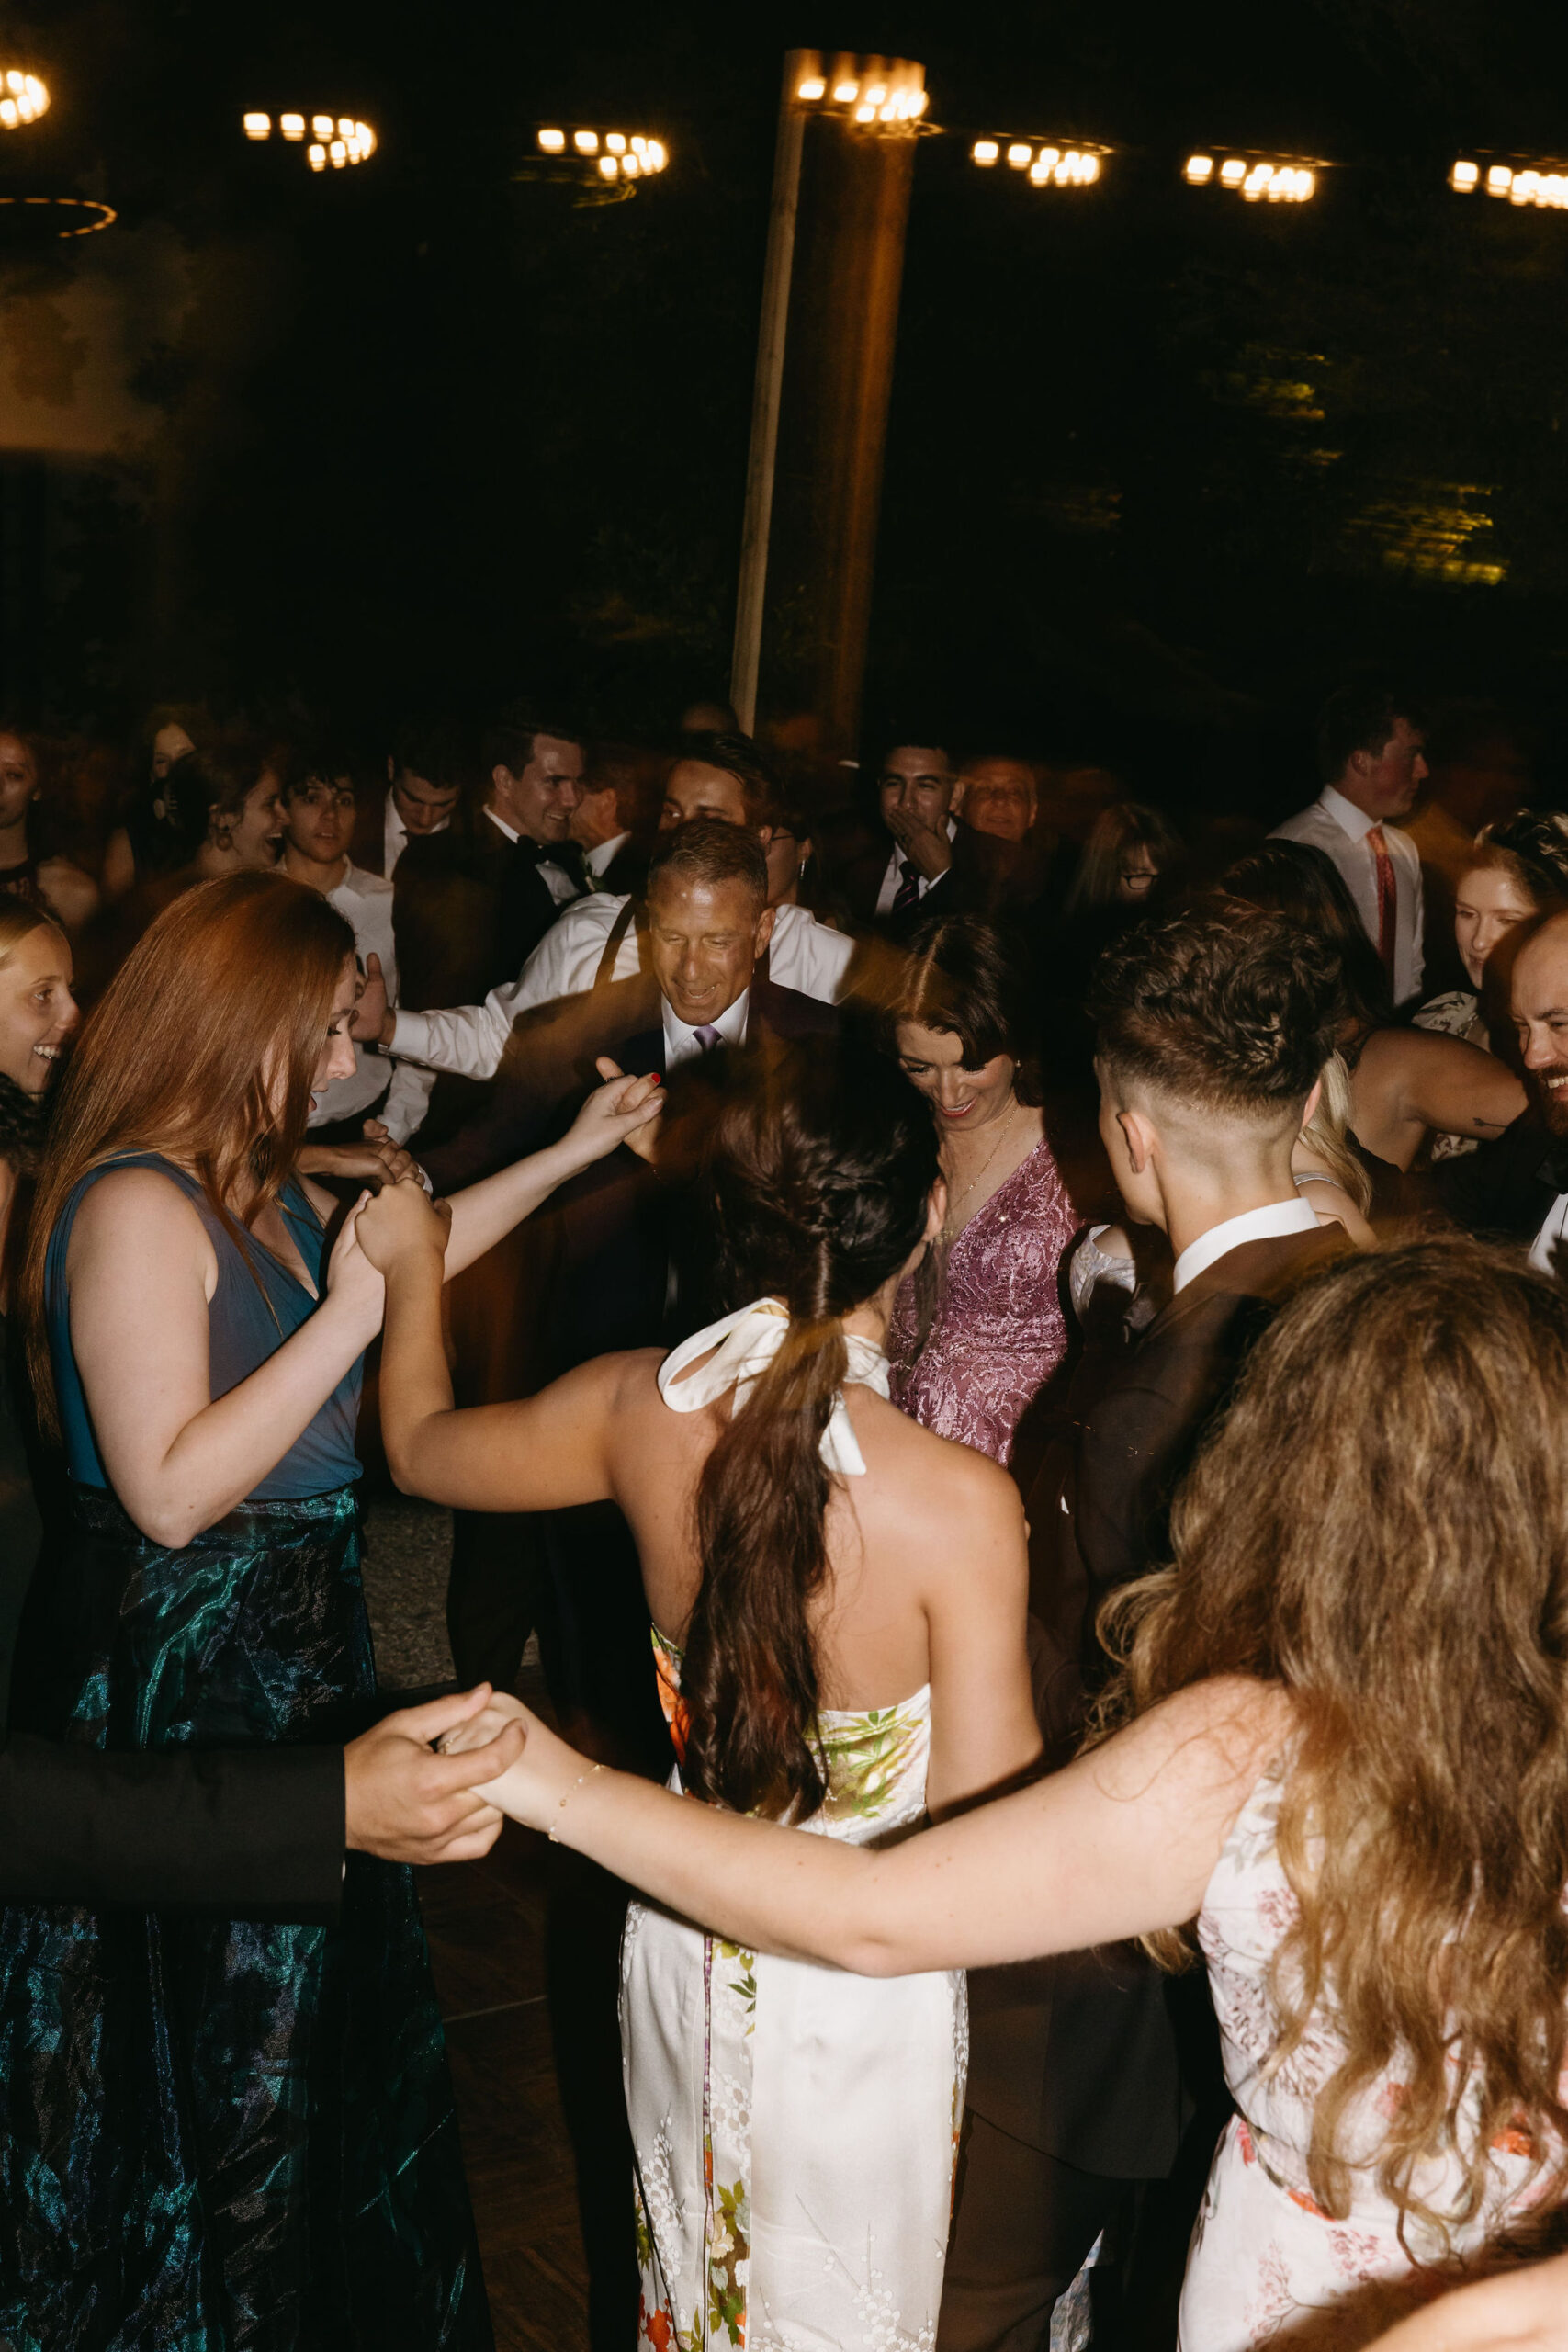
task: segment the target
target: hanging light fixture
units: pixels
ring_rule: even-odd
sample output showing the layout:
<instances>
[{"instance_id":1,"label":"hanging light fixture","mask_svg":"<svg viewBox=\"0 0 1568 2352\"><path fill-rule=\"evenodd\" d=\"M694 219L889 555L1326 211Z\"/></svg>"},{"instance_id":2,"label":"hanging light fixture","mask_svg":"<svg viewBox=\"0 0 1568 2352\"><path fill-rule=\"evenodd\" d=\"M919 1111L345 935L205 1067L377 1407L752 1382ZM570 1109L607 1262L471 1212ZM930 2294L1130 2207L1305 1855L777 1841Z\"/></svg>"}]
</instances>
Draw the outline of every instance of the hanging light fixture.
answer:
<instances>
[{"instance_id":1,"label":"hanging light fixture","mask_svg":"<svg viewBox=\"0 0 1568 2352\"><path fill-rule=\"evenodd\" d=\"M0 68L0 129L12 130L29 125L49 109L50 96L47 86L36 74L17 67Z\"/></svg>"},{"instance_id":2,"label":"hanging light fixture","mask_svg":"<svg viewBox=\"0 0 1568 2352\"><path fill-rule=\"evenodd\" d=\"M667 168L670 154L664 142L643 134L558 123L535 127L535 147L514 175L520 179L540 179L575 186L581 202L601 203L633 195L639 181L656 176Z\"/></svg>"},{"instance_id":3,"label":"hanging light fixture","mask_svg":"<svg viewBox=\"0 0 1568 2352\"><path fill-rule=\"evenodd\" d=\"M1245 202L1295 203L1310 201L1316 192L1319 175L1325 167L1320 162L1299 159L1277 160L1218 150L1193 151L1182 165L1182 179L1191 187L1214 187L1242 197Z\"/></svg>"},{"instance_id":4,"label":"hanging light fixture","mask_svg":"<svg viewBox=\"0 0 1568 2352\"><path fill-rule=\"evenodd\" d=\"M1098 182L1111 150L1101 145L1080 141L1013 137L1000 134L973 140L969 160L982 169L993 169L999 162L1037 187L1083 187Z\"/></svg>"},{"instance_id":5,"label":"hanging light fixture","mask_svg":"<svg viewBox=\"0 0 1568 2352\"><path fill-rule=\"evenodd\" d=\"M276 137L286 143L305 145L308 130L311 140L306 150L306 160L312 172L359 164L375 153L378 142L372 128L361 119L319 113L284 112L275 118L267 111L256 110L244 113L241 125L247 141L265 143Z\"/></svg>"}]
</instances>

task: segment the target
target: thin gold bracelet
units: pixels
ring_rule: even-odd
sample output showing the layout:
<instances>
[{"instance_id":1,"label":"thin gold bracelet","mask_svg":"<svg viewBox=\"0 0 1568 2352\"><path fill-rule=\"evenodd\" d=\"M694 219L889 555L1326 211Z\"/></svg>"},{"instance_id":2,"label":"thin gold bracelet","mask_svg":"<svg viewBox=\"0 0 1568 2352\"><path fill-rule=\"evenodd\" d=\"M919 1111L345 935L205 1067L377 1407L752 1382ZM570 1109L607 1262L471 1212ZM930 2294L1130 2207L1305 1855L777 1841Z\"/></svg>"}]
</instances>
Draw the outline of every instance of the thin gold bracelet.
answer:
<instances>
[{"instance_id":1,"label":"thin gold bracelet","mask_svg":"<svg viewBox=\"0 0 1568 2352\"><path fill-rule=\"evenodd\" d=\"M604 1767L602 1763L596 1763L576 1779L558 1802L558 1810L563 1810L578 1789L588 1780L602 1770ZM547 1832L549 1842L561 1843L557 1828L552 1826Z\"/></svg>"}]
</instances>

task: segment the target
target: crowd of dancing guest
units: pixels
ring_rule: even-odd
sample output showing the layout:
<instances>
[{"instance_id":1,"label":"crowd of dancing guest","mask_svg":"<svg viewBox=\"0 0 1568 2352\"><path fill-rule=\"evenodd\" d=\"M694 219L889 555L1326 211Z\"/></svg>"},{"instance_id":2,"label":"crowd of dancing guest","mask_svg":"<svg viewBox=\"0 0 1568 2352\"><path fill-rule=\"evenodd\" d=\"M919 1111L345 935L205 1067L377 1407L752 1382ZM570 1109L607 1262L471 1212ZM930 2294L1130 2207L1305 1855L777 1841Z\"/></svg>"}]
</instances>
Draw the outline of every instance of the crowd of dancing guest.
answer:
<instances>
[{"instance_id":1,"label":"crowd of dancing guest","mask_svg":"<svg viewBox=\"0 0 1568 2352\"><path fill-rule=\"evenodd\" d=\"M411 1863L481 1856L508 1812L589 1858L555 1881L551 1998L590 2271L592 2347L913 2344L955 2352L1168 2346L1500 2343L1540 2305L1568 2183L1568 1691L1562 1661L1568 1403L1568 818L1474 789L1475 718L1431 739L1411 696L1382 682L1342 689L1322 713L1316 799L1263 837L1290 794L1258 784L1256 823L1027 755L1008 729L895 713L852 784L769 753L707 706L663 744L594 733L558 703L398 729L362 753L328 727L221 726L188 705L152 713L118 799L85 748L0 726L0 1660L11 1731L1 1751L0 2332L19 2346L487 2345L493 2340ZM359 1578L362 1470L384 1456L400 1486L452 1509L452 1692L384 1713ZM555 1730L509 1696L536 1632ZM379 1340L378 1413L361 1413L365 1352Z\"/></svg>"}]
</instances>

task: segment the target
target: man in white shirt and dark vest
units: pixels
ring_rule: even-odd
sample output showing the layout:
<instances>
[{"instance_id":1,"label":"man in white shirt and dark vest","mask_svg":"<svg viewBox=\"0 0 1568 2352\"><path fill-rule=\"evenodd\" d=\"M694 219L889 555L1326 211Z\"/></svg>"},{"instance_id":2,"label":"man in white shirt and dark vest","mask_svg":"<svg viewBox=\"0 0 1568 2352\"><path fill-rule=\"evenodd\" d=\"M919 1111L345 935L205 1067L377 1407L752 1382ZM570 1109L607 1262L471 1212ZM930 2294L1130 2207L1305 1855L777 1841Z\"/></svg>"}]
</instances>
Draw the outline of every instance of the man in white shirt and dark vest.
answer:
<instances>
[{"instance_id":1,"label":"man in white shirt and dark vest","mask_svg":"<svg viewBox=\"0 0 1568 2352\"><path fill-rule=\"evenodd\" d=\"M1424 965L1423 882L1418 852L1398 823L1409 815L1427 774L1423 729L1407 699L1384 684L1361 684L1341 688L1324 707L1318 729L1319 768L1325 784L1317 799L1274 829L1274 837L1307 842L1327 854L1340 873L1389 977L1393 1001L1401 1006L1420 995Z\"/></svg>"}]
</instances>

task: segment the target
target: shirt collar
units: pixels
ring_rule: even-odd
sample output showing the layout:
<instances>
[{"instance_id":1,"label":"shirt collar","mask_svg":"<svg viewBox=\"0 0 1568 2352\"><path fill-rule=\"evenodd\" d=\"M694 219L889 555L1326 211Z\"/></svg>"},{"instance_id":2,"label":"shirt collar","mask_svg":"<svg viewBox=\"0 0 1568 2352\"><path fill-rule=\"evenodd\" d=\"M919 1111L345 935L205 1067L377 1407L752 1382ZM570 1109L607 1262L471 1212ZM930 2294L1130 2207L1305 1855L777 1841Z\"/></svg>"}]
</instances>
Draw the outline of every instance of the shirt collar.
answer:
<instances>
[{"instance_id":1,"label":"shirt collar","mask_svg":"<svg viewBox=\"0 0 1568 2352\"><path fill-rule=\"evenodd\" d=\"M1269 1204L1216 1224L1192 1242L1176 1259L1172 1288L1178 1294L1218 1259L1248 1241L1316 1229L1318 1221L1311 1205L1298 1195L1290 1200Z\"/></svg>"},{"instance_id":2,"label":"shirt collar","mask_svg":"<svg viewBox=\"0 0 1568 2352\"><path fill-rule=\"evenodd\" d=\"M486 817L503 835L506 839L514 844L521 839L521 834L498 814L494 808L487 805L483 812Z\"/></svg>"},{"instance_id":3,"label":"shirt collar","mask_svg":"<svg viewBox=\"0 0 1568 2352\"><path fill-rule=\"evenodd\" d=\"M667 1070L699 1056L705 1049L694 1030L677 1016L668 999L661 996L660 1003ZM734 1046L744 1042L750 994L748 987L710 1025L717 1030L722 1040Z\"/></svg>"},{"instance_id":4,"label":"shirt collar","mask_svg":"<svg viewBox=\"0 0 1568 2352\"><path fill-rule=\"evenodd\" d=\"M620 849L631 839L628 830L621 831L586 853L584 861L587 868L596 878L602 879Z\"/></svg>"},{"instance_id":5,"label":"shirt collar","mask_svg":"<svg viewBox=\"0 0 1568 2352\"><path fill-rule=\"evenodd\" d=\"M1320 804L1352 841L1361 842L1379 820L1369 816L1332 786L1325 786L1320 795Z\"/></svg>"}]
</instances>

